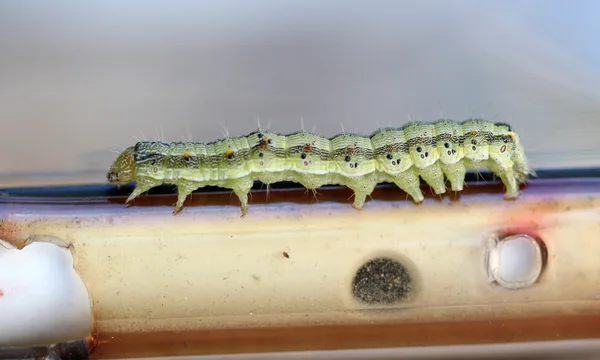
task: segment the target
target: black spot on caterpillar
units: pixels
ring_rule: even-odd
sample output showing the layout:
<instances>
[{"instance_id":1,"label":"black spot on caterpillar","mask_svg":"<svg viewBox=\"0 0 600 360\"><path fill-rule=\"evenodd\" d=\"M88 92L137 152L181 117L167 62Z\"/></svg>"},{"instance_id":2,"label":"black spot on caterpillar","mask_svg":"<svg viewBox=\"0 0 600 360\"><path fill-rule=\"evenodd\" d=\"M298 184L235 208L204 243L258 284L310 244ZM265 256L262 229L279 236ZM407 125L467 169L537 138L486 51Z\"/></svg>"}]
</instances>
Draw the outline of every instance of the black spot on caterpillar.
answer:
<instances>
[{"instance_id":1,"label":"black spot on caterpillar","mask_svg":"<svg viewBox=\"0 0 600 360\"><path fill-rule=\"evenodd\" d=\"M506 188L505 199L516 199L519 195L519 184L524 182L530 171L518 134L508 124L491 122L479 119L471 119L463 122L441 120L431 123L411 122L399 128L379 129L369 136L354 134L340 134L330 138L302 131L286 135L260 129L246 136L221 139L210 143L180 142L171 143L143 141L123 151L112 164L107 175L109 182L124 184L133 181L137 183L127 202L154 187L166 183L177 185L179 195L173 215L181 211L186 197L196 189L207 186L216 186L232 189L240 199L242 216L246 215L250 190L255 180L268 184L284 181L293 181L313 190L328 184L345 185L354 191L354 208L361 209L367 197L379 182L392 182L410 195L416 203L423 200L419 177L432 187L436 194L446 193L445 178L450 182L453 191L462 191L466 169L487 168L501 178Z\"/></svg>"}]
</instances>

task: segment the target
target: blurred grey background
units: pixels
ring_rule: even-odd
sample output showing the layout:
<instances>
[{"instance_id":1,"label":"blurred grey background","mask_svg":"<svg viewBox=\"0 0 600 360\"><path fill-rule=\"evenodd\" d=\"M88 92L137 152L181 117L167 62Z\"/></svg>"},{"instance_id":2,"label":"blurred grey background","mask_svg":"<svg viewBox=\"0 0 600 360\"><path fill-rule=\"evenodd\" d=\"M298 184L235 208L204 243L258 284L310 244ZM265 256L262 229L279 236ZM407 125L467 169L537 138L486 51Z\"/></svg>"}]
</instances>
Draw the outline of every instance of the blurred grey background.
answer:
<instances>
[{"instance_id":1,"label":"blurred grey background","mask_svg":"<svg viewBox=\"0 0 600 360\"><path fill-rule=\"evenodd\" d=\"M140 1L0 1L0 186L52 176L60 181L102 182L114 153L144 137L175 141L191 137L198 141L209 141L222 136L224 126L232 136L256 130L258 118L262 126L285 133L300 129L302 118L306 129L332 135L342 130L369 133L380 126L400 126L410 119L430 121L442 116L459 120L474 116L512 123L518 130L535 167L599 166L600 158L600 1L536 0L510 1L444 0L396 1Z\"/></svg>"}]
</instances>

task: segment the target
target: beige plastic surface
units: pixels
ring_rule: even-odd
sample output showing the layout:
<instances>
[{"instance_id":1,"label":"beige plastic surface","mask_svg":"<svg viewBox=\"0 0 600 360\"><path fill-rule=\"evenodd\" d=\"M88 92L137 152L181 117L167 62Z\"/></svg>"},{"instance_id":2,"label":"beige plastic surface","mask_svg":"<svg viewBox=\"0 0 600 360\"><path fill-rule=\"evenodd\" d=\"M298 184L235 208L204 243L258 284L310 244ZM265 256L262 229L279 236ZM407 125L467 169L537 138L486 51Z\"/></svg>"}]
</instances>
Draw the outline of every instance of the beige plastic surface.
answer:
<instances>
[{"instance_id":1,"label":"beige plastic surface","mask_svg":"<svg viewBox=\"0 0 600 360\"><path fill-rule=\"evenodd\" d=\"M170 351L207 353L222 352L219 330L251 333L253 347L240 338L226 351L266 351L299 349L328 347L310 338L264 343L256 339L272 339L272 330L312 328L313 335L331 325L345 327L378 326L383 337L374 342L368 338L346 346L370 347L537 340L545 340L556 331L561 338L583 338L599 336L589 326L596 329L600 318L599 268L600 260L598 211L600 204L596 182L563 184L532 183L517 202L501 201L501 187L487 186L454 202L429 199L420 207L404 200L370 201L362 212L350 208L345 190L324 190L319 204L293 203L304 196L301 191L276 194L268 204L262 204L264 193L257 193L246 218L240 219L237 206L216 206L227 194L204 195L174 218L169 210L170 197L149 207L142 203L128 209L120 203L72 206L3 204L3 235L17 245L34 234L57 237L71 244L75 267L91 293L98 356L131 351L133 344L150 340L160 355L160 344L173 334L188 334L190 343L168 340ZM524 233L543 241L547 259L541 278L530 288L509 290L489 282L484 258L487 242L493 234ZM352 296L352 281L358 268L370 259L381 257L396 259L410 272L413 290L405 300L387 306L362 304ZM475 332L454 338L445 328L491 326L492 332ZM387 187L376 194L385 199L395 199L402 192ZM533 332L516 331L516 322L527 328L541 322L544 330ZM384 326L401 326L396 335L386 331ZM506 323L505 334L496 333L499 323ZM190 340L199 336L210 341ZM485 189L498 190L488 195ZM580 320L589 325L576 325Z\"/></svg>"}]
</instances>

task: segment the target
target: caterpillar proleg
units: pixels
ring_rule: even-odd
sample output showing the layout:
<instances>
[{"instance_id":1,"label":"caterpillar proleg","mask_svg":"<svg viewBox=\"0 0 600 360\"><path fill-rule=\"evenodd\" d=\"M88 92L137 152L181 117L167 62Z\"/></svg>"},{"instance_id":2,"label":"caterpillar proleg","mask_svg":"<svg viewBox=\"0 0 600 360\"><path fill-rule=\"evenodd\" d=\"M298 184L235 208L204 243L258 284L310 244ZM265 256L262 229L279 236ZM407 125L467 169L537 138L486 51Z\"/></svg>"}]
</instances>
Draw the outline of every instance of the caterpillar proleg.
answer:
<instances>
[{"instance_id":1,"label":"caterpillar proleg","mask_svg":"<svg viewBox=\"0 0 600 360\"><path fill-rule=\"evenodd\" d=\"M125 184L135 180L136 186L126 202L163 183L175 184L178 189L178 197L173 216L180 212L188 195L200 187L217 186L231 189L240 198L242 217L248 212L248 193L256 180L268 185L282 181L293 181L313 190L328 184L347 186L354 191L353 208L362 209L366 199L380 182L393 182L419 203L423 200L419 178L423 179L438 195L446 192L445 178L449 180L452 191L462 191L466 170L487 168L501 178L506 188L504 199L516 199L519 195L519 184L524 182L530 171L518 134L507 124L475 119L458 122L443 119L432 123L411 122L399 128L382 128L367 136L345 133L329 138L309 132L301 131L286 135L260 129L246 136L225 138L208 143L190 142L177 142L173 143L142 141L124 150L111 165L107 178L112 183Z\"/></svg>"}]
</instances>

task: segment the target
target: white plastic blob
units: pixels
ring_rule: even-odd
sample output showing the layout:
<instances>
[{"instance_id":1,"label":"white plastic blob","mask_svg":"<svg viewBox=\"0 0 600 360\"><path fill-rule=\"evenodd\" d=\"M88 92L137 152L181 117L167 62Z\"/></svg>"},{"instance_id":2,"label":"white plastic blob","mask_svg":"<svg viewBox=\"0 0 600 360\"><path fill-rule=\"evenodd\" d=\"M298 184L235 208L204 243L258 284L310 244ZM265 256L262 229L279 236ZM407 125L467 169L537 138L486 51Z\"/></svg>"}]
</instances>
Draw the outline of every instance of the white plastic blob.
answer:
<instances>
[{"instance_id":1,"label":"white plastic blob","mask_svg":"<svg viewBox=\"0 0 600 360\"><path fill-rule=\"evenodd\" d=\"M539 243L534 239L527 235L514 235L501 239L496 239L490 243L486 251L487 255L486 261L489 280L495 282L504 288L513 289L518 289L530 286L537 281L542 271L543 265L542 250Z\"/></svg>"},{"instance_id":2,"label":"white plastic blob","mask_svg":"<svg viewBox=\"0 0 600 360\"><path fill-rule=\"evenodd\" d=\"M91 309L87 290L83 282L73 267L73 258L68 249L49 242L33 242L19 250L0 240L0 346L19 346L48 345L59 342L82 339L90 334L92 322Z\"/></svg>"}]
</instances>

